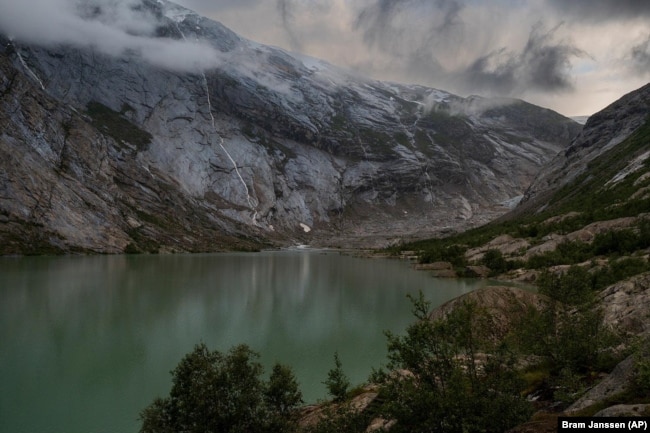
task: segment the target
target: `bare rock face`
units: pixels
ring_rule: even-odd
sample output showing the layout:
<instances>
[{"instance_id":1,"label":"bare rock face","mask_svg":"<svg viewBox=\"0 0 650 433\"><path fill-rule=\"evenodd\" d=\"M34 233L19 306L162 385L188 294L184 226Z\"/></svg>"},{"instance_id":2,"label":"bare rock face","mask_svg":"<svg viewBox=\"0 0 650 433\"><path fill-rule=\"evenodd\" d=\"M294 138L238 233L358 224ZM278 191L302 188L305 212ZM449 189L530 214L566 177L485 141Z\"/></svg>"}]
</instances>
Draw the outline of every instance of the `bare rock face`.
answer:
<instances>
[{"instance_id":1,"label":"bare rock face","mask_svg":"<svg viewBox=\"0 0 650 433\"><path fill-rule=\"evenodd\" d=\"M506 256L512 256L523 250L527 250L530 246L530 243L525 239L516 239L509 235L500 235L486 244L480 247L469 249L465 254L466 259L471 262L480 260L488 250L497 250Z\"/></svg>"},{"instance_id":2,"label":"bare rock face","mask_svg":"<svg viewBox=\"0 0 650 433\"><path fill-rule=\"evenodd\" d=\"M647 417L650 412L650 404L638 404L626 405L620 404L622 405L615 405L602 410L593 415L596 417L632 417L636 416L638 417L643 416Z\"/></svg>"},{"instance_id":3,"label":"bare rock face","mask_svg":"<svg viewBox=\"0 0 650 433\"><path fill-rule=\"evenodd\" d=\"M75 252L118 253L126 251L188 251L192 252L257 247L259 242L243 239L234 222L223 219L215 220L210 210L180 191L175 180L157 168L148 166L140 160L136 147L127 142L120 143L99 131L87 117L36 89L31 81L4 58L0 57L0 197L0 236L3 254L33 254Z\"/></svg>"},{"instance_id":4,"label":"bare rock face","mask_svg":"<svg viewBox=\"0 0 650 433\"><path fill-rule=\"evenodd\" d=\"M495 326L493 332L497 338L505 336L523 317L530 308L541 309L545 302L545 297L533 292L513 287L497 286L488 286L451 300L433 310L430 314L430 319L437 320L445 317L452 311L467 301L473 302L480 307L484 309L491 318Z\"/></svg>"},{"instance_id":5,"label":"bare rock face","mask_svg":"<svg viewBox=\"0 0 650 433\"><path fill-rule=\"evenodd\" d=\"M645 335L650 334L650 313L647 307L650 303L650 273L645 273L615 284L611 286L599 293L599 299L600 303L603 307L604 319L605 323L617 327L624 331L634 334Z\"/></svg>"},{"instance_id":6,"label":"bare rock face","mask_svg":"<svg viewBox=\"0 0 650 433\"><path fill-rule=\"evenodd\" d=\"M634 374L634 358L630 356L616 366L614 370L604 379L597 385L591 389L577 401L570 406L566 411L567 414L577 412L592 405L604 400L609 397L621 393L629 386Z\"/></svg>"},{"instance_id":7,"label":"bare rock face","mask_svg":"<svg viewBox=\"0 0 650 433\"><path fill-rule=\"evenodd\" d=\"M119 252L131 245L140 250L210 250L257 245L261 242L381 246L400 236L423 236L484 223L508 210L507 204L521 195L536 173L580 131L580 125L556 113L516 100L463 98L435 89L365 80L322 62L244 40L220 24L167 1L142 0L140 7L157 20L156 37L169 41L195 40L213 49L221 60L218 66L186 72L155 66L131 51L115 57L87 47L67 45L38 46L0 36L0 122L0 151L12 158L3 174L0 201L4 238L10 241L2 253L37 252L38 248L22 247L20 239L59 251Z\"/></svg>"}]
</instances>

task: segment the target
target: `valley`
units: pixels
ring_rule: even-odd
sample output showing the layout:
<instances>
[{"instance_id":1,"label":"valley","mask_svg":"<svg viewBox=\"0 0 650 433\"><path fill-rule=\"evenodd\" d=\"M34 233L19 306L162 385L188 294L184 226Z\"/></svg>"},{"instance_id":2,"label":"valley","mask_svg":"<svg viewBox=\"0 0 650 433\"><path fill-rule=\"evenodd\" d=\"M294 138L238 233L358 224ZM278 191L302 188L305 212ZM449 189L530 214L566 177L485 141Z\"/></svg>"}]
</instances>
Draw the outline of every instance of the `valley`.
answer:
<instances>
[{"instance_id":1,"label":"valley","mask_svg":"<svg viewBox=\"0 0 650 433\"><path fill-rule=\"evenodd\" d=\"M552 432L559 416L649 416L650 260L650 83L625 95L594 115L573 119L516 98L463 96L430 87L374 80L315 58L244 39L223 25L167 0L139 0L133 11L146 21L150 33L126 35L133 47L74 41L45 43L0 33L0 247L7 342L18 348L31 315L40 320L34 342L57 362L57 348L65 347L71 364L82 363L89 381L106 381L110 373L95 375L72 342L87 326L111 335L98 350L110 358L112 332L127 334L126 362L157 364L155 358L176 359L209 328L228 329L293 318L297 322L252 331L262 345L288 330L300 332L305 321L314 320L305 340L333 351L336 367L326 381L332 399L308 405L269 403L274 383L251 373L253 400L261 405L259 418L241 417L272 432L280 420L305 432L362 431L420 431L435 425L442 431ZM389 327L386 363L367 378L356 372L352 390L345 386L336 344L344 340L350 357L358 350L377 354L376 348L358 349L368 334L352 343L341 336L362 329L375 335L398 308L408 292L416 321ZM250 348L235 345L230 352L215 353L198 344L179 365L214 365L211 374L226 366L261 371ZM156 400L141 413L142 433L180 430L167 416L196 396L186 388L173 398ZM305 247L359 251L390 258L409 258L419 274L400 262L328 255ZM139 340L163 341L173 330L174 348L138 353ZM387 297L360 297L384 281L391 281ZM85 314L87 304L117 328L109 330ZM150 317L151 334L130 334L142 325L141 316ZM229 336L209 334L216 345L239 344ZM435 303L415 294L413 285L426 286ZM284 257L300 262L280 271L273 266ZM87 22L102 18L101 9L84 11ZM328 290L340 282L346 275L345 294ZM291 371L280 368L285 386L291 388ZM85 273L109 286L90 286ZM53 285L50 280L63 269L71 271ZM148 305L160 305L162 313L148 315ZM242 315L226 316L223 310L235 306ZM160 286L171 299L158 304ZM362 304L368 316L348 309ZM236 380L224 387L226 393L240 385ZM93 304L95 290L104 297ZM71 310L81 315L68 322ZM19 356L10 363L19 370Z\"/></svg>"}]
</instances>

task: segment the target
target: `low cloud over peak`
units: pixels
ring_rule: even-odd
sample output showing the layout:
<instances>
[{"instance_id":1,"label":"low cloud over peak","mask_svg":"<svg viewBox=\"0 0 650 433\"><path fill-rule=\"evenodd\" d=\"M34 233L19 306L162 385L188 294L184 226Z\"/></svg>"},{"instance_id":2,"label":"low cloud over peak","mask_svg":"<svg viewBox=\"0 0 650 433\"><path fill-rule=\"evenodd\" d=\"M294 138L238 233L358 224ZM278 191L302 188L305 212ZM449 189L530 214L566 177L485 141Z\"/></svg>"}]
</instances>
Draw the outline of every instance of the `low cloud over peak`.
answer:
<instances>
[{"instance_id":1,"label":"low cloud over peak","mask_svg":"<svg viewBox=\"0 0 650 433\"><path fill-rule=\"evenodd\" d=\"M224 24L245 37L326 60L372 78L430 86L463 95L478 94L517 97L570 115L591 114L626 93L647 83L650 60L650 40L647 23L650 18L650 2L633 0L276 0L271 2L259 0L176 0L181 4ZM143 1L158 4L150 0L0 0L0 30L18 40L48 44L64 43L92 47L112 55L134 54L159 66L187 71L194 71L222 64L220 52L194 41L155 38L157 27L164 18L140 6Z\"/></svg>"},{"instance_id":2,"label":"low cloud over peak","mask_svg":"<svg viewBox=\"0 0 650 433\"><path fill-rule=\"evenodd\" d=\"M92 47L101 52L113 56L136 55L155 65L173 70L195 71L218 64L218 53L210 47L194 42L156 38L155 32L162 19L149 9L144 8L140 0L24 0L19 2L11 0L0 0L0 7L3 12L0 16L0 30L11 38L20 41L45 45L66 44L76 46Z\"/></svg>"},{"instance_id":3,"label":"low cloud over peak","mask_svg":"<svg viewBox=\"0 0 650 433\"><path fill-rule=\"evenodd\" d=\"M648 34L650 2L634 0L290 0L267 2L260 0L224 0L217 3L209 0L177 0L190 7L207 14L248 38L318 57L378 79L427 85L461 94L500 94L522 98L570 115L591 114L626 93L644 84L648 75L634 64L643 66L647 50L643 44Z\"/></svg>"}]
</instances>

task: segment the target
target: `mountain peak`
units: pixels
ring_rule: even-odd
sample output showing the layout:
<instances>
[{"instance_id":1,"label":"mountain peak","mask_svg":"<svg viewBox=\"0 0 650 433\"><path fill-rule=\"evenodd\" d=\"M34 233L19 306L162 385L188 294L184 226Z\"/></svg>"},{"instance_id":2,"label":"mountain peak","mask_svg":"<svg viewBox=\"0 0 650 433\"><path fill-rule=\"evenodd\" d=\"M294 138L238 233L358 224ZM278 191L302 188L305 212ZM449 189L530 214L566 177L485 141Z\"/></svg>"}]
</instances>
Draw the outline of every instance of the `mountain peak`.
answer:
<instances>
[{"instance_id":1,"label":"mountain peak","mask_svg":"<svg viewBox=\"0 0 650 433\"><path fill-rule=\"evenodd\" d=\"M514 99L461 98L443 90L364 79L320 60L245 40L221 25L165 0L142 0L144 18L153 36L126 34L111 51L107 45L70 41L43 45L18 38L0 52L3 69L0 92L7 95L0 108L6 131L18 131L1 139L0 148L31 163L5 167L8 179L24 179L31 174L34 185L29 188L19 181L0 203L0 213L16 223L6 233L26 233L64 251L74 249L115 252L125 250L201 251L250 244L250 239L266 242L344 245L382 245L404 236L424 236L484 223L508 210L503 204L522 194L536 172L578 132L580 126L558 114ZM84 241L84 235L71 235L70 227L99 232L106 241ZM28 85L37 97L21 102ZM79 204L63 190L84 197ZM208 239L223 239L212 247ZM102 174L92 178L88 170Z\"/></svg>"}]
</instances>

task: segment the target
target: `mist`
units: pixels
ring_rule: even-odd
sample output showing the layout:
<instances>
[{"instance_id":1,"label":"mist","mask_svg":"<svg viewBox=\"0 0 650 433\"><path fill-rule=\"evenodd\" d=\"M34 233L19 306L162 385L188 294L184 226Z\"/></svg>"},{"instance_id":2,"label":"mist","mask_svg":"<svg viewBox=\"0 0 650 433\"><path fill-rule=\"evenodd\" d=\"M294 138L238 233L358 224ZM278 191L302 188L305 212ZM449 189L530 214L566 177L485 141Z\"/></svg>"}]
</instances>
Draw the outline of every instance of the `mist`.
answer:
<instances>
[{"instance_id":1,"label":"mist","mask_svg":"<svg viewBox=\"0 0 650 433\"><path fill-rule=\"evenodd\" d=\"M650 2L634 0L277 0L176 0L181 4L224 24L239 34L256 41L325 60L369 78L429 86L465 96L473 95L515 97L571 115L594 113L624 94L647 83L650 60L650 37L647 24L650 17ZM92 48L113 56L135 56L163 68L191 72L201 71L229 63L222 53L199 41L156 38L156 28L170 21L165 17L157 16L138 6L139 0L0 0L0 30L18 41L42 44L66 44Z\"/></svg>"},{"instance_id":2,"label":"mist","mask_svg":"<svg viewBox=\"0 0 650 433\"><path fill-rule=\"evenodd\" d=\"M14 41L46 46L63 45L93 48L99 52L112 56L137 56L156 66L171 70L193 72L217 66L220 62L220 53L206 44L200 42L158 38L155 33L157 28L164 24L165 17L156 17L152 12L141 6L141 2L136 0L24 0L20 2L9 0L0 0L0 8L3 12L0 16L0 30Z\"/></svg>"}]
</instances>

